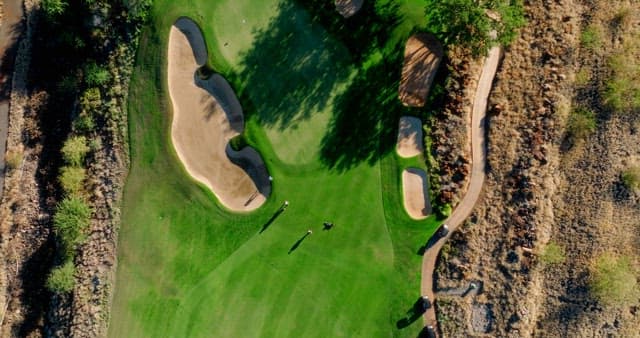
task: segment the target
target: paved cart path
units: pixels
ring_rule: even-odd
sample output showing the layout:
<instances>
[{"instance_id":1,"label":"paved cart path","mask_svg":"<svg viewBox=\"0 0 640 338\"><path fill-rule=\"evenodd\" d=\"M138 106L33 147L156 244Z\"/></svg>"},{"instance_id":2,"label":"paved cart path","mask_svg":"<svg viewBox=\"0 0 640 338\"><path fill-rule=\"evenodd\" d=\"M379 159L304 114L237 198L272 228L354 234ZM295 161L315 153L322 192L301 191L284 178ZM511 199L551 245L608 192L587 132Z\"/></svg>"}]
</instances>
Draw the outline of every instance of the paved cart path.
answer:
<instances>
[{"instance_id":1,"label":"paved cart path","mask_svg":"<svg viewBox=\"0 0 640 338\"><path fill-rule=\"evenodd\" d=\"M495 47L490 50L485 60L477 88L472 109L471 128L472 156L472 171L467 193L451 215L445 222L450 230L447 236L440 238L432 245L426 249L423 258L422 271L421 294L428 296L431 301L435 300L433 286L433 273L438 253L445 242L457 228L471 213L479 197L485 177L486 160L485 135L485 120L488 98L499 62L502 51L500 47ZM432 305L424 314L425 325L432 325L435 329L437 325L435 309Z\"/></svg>"}]
</instances>

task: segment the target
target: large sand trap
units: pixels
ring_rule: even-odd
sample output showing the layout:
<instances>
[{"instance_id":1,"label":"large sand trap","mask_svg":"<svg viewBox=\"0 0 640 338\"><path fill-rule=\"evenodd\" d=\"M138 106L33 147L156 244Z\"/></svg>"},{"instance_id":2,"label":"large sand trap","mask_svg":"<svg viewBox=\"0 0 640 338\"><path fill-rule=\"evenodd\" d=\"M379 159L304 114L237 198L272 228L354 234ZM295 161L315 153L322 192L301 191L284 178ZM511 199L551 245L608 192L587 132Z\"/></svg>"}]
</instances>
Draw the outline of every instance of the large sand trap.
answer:
<instances>
[{"instance_id":1,"label":"large sand trap","mask_svg":"<svg viewBox=\"0 0 640 338\"><path fill-rule=\"evenodd\" d=\"M238 152L233 151L228 144L230 139L243 131L244 123L241 105L229 84L222 76L215 74L206 79L201 79L198 74L199 68L206 64L208 56L205 42L198 26L191 19L181 18L171 27L168 48L168 79L169 91L173 106L173 117L171 133L172 140L177 153L190 175L210 188L225 207L235 211L247 211L255 209L264 203L271 190L269 176L260 155L254 150L248 147Z\"/></svg>"},{"instance_id":2,"label":"large sand trap","mask_svg":"<svg viewBox=\"0 0 640 338\"><path fill-rule=\"evenodd\" d=\"M363 0L335 0L335 5L337 10L343 17L348 18L354 15L359 11L363 4Z\"/></svg>"},{"instance_id":3,"label":"large sand trap","mask_svg":"<svg viewBox=\"0 0 640 338\"><path fill-rule=\"evenodd\" d=\"M402 176L404 197L404 207L412 219L425 219L431 212L431 207L428 192L428 179L426 173L421 169L413 168L404 169Z\"/></svg>"},{"instance_id":4,"label":"large sand trap","mask_svg":"<svg viewBox=\"0 0 640 338\"><path fill-rule=\"evenodd\" d=\"M443 50L441 45L434 36L424 33L419 33L410 37L406 43L404 61L399 89L399 97L404 105L414 107L423 107L425 103L431 85L443 56Z\"/></svg>"},{"instance_id":5,"label":"large sand trap","mask_svg":"<svg viewBox=\"0 0 640 338\"><path fill-rule=\"evenodd\" d=\"M400 118L397 143L397 151L400 156L406 158L413 157L423 153L424 149L423 143L422 124L421 120L419 118L408 116L404 116Z\"/></svg>"}]
</instances>

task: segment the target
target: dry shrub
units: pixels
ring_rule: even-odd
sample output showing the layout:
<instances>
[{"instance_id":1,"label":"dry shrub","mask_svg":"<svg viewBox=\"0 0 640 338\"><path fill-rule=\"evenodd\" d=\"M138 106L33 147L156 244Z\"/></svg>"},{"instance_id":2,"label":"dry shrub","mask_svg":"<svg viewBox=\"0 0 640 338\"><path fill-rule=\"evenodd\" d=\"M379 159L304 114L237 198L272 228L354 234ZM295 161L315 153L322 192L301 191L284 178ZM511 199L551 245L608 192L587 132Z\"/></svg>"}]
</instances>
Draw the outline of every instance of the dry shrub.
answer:
<instances>
[{"instance_id":1,"label":"dry shrub","mask_svg":"<svg viewBox=\"0 0 640 338\"><path fill-rule=\"evenodd\" d=\"M17 150L9 150L6 155L6 159L5 157L7 167L11 170L17 169L21 166L23 159L23 151L19 149L15 149Z\"/></svg>"},{"instance_id":2,"label":"dry shrub","mask_svg":"<svg viewBox=\"0 0 640 338\"><path fill-rule=\"evenodd\" d=\"M619 256L612 253L605 253L597 258L593 265L590 286L591 292L604 304L612 306L628 306L637 303L640 293L636 276L637 272L636 268L632 265L632 259L627 256Z\"/></svg>"}]
</instances>

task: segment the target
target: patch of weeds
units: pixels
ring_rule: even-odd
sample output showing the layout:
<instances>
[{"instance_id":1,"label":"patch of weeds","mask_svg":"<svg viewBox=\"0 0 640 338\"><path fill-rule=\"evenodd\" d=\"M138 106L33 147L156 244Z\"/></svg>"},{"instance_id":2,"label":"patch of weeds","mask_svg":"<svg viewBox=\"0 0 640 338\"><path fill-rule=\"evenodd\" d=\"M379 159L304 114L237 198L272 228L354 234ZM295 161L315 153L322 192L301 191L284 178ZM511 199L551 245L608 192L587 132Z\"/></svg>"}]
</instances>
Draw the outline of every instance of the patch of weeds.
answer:
<instances>
[{"instance_id":1,"label":"patch of weeds","mask_svg":"<svg viewBox=\"0 0 640 338\"><path fill-rule=\"evenodd\" d=\"M591 79L591 75L588 69L586 68L581 68L575 75L575 85L579 86L583 86L588 84Z\"/></svg>"},{"instance_id":2,"label":"patch of weeds","mask_svg":"<svg viewBox=\"0 0 640 338\"><path fill-rule=\"evenodd\" d=\"M611 73L610 77L605 81L604 86L603 97L606 104L615 111L622 112L632 112L640 109L640 62L638 61L640 54L640 44L636 37L630 37L620 49L613 54L608 63Z\"/></svg>"},{"instance_id":3,"label":"patch of weeds","mask_svg":"<svg viewBox=\"0 0 640 338\"><path fill-rule=\"evenodd\" d=\"M23 155L22 151L8 151L5 158L7 167L10 169L14 169L19 168L23 160Z\"/></svg>"},{"instance_id":4,"label":"patch of weeds","mask_svg":"<svg viewBox=\"0 0 640 338\"><path fill-rule=\"evenodd\" d=\"M64 191L68 194L76 194L81 191L85 177L85 169L80 167L71 167L68 166L61 168L61 173L59 179Z\"/></svg>"},{"instance_id":5,"label":"patch of weeds","mask_svg":"<svg viewBox=\"0 0 640 338\"><path fill-rule=\"evenodd\" d=\"M75 267L73 261L69 260L62 265L53 269L50 274L47 280L46 285L49 290L55 293L68 293L72 291L74 287L75 283L74 275L75 273Z\"/></svg>"},{"instance_id":6,"label":"patch of weeds","mask_svg":"<svg viewBox=\"0 0 640 338\"><path fill-rule=\"evenodd\" d=\"M589 25L583 30L580 36L580 42L582 46L587 49L592 51L596 49L601 43L602 39L602 35L601 31L599 27L595 25Z\"/></svg>"},{"instance_id":7,"label":"patch of weeds","mask_svg":"<svg viewBox=\"0 0 640 338\"><path fill-rule=\"evenodd\" d=\"M580 108L573 111L569 116L567 124L567 131L570 136L575 140L580 140L584 139L596 130L596 121L595 114L589 109Z\"/></svg>"},{"instance_id":8,"label":"patch of weeds","mask_svg":"<svg viewBox=\"0 0 640 338\"><path fill-rule=\"evenodd\" d=\"M541 261L548 265L553 265L561 263L565 261L566 257L564 248L554 242L549 242L545 247L540 256Z\"/></svg>"},{"instance_id":9,"label":"patch of weeds","mask_svg":"<svg viewBox=\"0 0 640 338\"><path fill-rule=\"evenodd\" d=\"M627 256L617 256L611 253L605 253L596 260L592 270L592 277L590 283L590 291L604 304L614 306L626 306L637 302L640 292L637 281L636 272L632 264L631 258Z\"/></svg>"},{"instance_id":10,"label":"patch of weeds","mask_svg":"<svg viewBox=\"0 0 640 338\"><path fill-rule=\"evenodd\" d=\"M628 189L640 189L640 166L633 166L628 168L622 173L621 177L624 184Z\"/></svg>"}]
</instances>

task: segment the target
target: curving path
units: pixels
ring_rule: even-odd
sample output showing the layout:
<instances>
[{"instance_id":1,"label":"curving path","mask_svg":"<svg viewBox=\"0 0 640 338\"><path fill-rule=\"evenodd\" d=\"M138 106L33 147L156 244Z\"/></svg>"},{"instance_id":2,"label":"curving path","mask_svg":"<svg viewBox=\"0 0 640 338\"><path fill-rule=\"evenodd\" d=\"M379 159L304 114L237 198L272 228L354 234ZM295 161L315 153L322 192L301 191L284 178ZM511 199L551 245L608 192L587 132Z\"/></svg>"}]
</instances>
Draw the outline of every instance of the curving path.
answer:
<instances>
[{"instance_id":1,"label":"curving path","mask_svg":"<svg viewBox=\"0 0 640 338\"><path fill-rule=\"evenodd\" d=\"M423 258L422 271L421 294L428 296L432 303L435 299L433 289L433 273L438 253L445 242L457 228L471 213L480 194L485 177L486 160L485 145L485 118L488 98L499 62L502 51L500 47L493 47L490 51L484 62L473 103L471 123L472 161L471 177L467 193L451 215L445 222L450 230L447 236L437 239L425 252ZM431 306L423 315L426 326L437 327L435 308Z\"/></svg>"}]
</instances>

